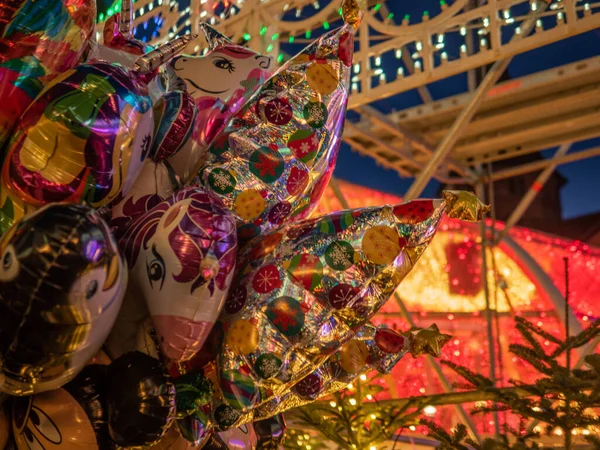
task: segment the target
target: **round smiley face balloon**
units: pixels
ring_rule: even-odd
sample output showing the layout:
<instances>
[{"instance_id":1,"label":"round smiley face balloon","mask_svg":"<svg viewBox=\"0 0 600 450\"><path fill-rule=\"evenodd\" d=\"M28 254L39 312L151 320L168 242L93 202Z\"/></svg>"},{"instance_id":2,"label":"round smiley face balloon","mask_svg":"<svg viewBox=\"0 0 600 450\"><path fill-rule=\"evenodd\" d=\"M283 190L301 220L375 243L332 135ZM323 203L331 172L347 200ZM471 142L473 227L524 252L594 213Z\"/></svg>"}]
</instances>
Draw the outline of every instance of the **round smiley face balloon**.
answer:
<instances>
[{"instance_id":1,"label":"round smiley face balloon","mask_svg":"<svg viewBox=\"0 0 600 450\"><path fill-rule=\"evenodd\" d=\"M58 388L72 379L98 351L108 334L118 314L127 283L127 270L108 227L96 211L84 205L53 204L41 209L18 222L3 235L0 244L0 392L16 395L26 395Z\"/></svg>"},{"instance_id":2,"label":"round smiley face balloon","mask_svg":"<svg viewBox=\"0 0 600 450\"><path fill-rule=\"evenodd\" d=\"M217 318L227 294L235 265L237 250L237 241L234 218L219 200L198 188L185 188L160 203L135 221L119 241L128 262L131 277L128 293L144 298L153 322L164 356L174 361L188 360L201 348Z\"/></svg>"},{"instance_id":3,"label":"round smiley face balloon","mask_svg":"<svg viewBox=\"0 0 600 450\"><path fill-rule=\"evenodd\" d=\"M16 444L18 450L50 450L54 449L67 450L100 450L94 429L86 412L76 399L64 389L57 389L32 396L24 397L15 399L13 410L13 431Z\"/></svg>"}]
</instances>

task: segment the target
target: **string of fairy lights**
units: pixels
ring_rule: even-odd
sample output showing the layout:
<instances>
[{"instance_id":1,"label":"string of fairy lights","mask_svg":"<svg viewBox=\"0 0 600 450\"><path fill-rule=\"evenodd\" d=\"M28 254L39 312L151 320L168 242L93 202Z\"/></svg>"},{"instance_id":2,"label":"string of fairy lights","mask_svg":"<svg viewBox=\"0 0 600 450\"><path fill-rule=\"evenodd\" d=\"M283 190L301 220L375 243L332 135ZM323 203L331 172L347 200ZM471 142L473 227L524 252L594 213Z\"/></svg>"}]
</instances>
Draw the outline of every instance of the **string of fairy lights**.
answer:
<instances>
[{"instance_id":1,"label":"string of fairy lights","mask_svg":"<svg viewBox=\"0 0 600 450\"><path fill-rule=\"evenodd\" d=\"M368 25L369 49L358 48L357 57L363 51L368 51L368 58L359 58L353 68L351 90L357 94L376 87L441 67L450 62L473 57L484 52L498 51L496 47L505 45L515 36L520 35L523 21L540 8L539 0L516 0L504 3L500 10L483 9L479 16L470 15L463 20L460 11L444 22L443 30L435 33L414 33L415 39L409 39L401 45L392 45L400 30L409 37L412 25L418 25L445 13L460 0L440 0L434 11L425 10L418 14L400 16L391 10L393 1L371 3L368 21L376 21L378 30L392 29L391 33L378 32ZM135 36L145 42L156 43L194 32L194 25L204 21L221 28L244 44L271 55L281 64L302 45L338 24L340 20L337 0L136 0L135 5ZM568 8L566 0L552 0L548 8L539 14L533 35L546 32L600 12L600 1L576 0L572 8ZM104 12L99 12L99 21L103 20L120 10L121 0L117 0ZM256 14L257 20L247 20L247 15L263 9L269 14ZM196 44L191 53L202 54L207 50ZM294 29L297 22L303 29ZM311 20L316 15L320 20ZM574 15L567 19L568 13Z\"/></svg>"}]
</instances>

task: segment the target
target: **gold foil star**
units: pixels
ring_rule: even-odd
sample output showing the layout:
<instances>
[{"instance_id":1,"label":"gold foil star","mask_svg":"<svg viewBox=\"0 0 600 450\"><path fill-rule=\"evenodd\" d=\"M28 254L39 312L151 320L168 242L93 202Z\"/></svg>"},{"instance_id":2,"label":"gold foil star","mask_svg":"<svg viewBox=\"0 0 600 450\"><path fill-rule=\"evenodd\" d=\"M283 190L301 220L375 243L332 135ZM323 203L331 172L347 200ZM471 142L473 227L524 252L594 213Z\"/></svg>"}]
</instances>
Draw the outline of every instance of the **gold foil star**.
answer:
<instances>
[{"instance_id":1,"label":"gold foil star","mask_svg":"<svg viewBox=\"0 0 600 450\"><path fill-rule=\"evenodd\" d=\"M418 328L414 328L403 334L411 339L411 356L416 357L427 354L437 357L441 356L441 351L445 344L451 339L450 335L440 333L436 324L432 324L430 327L422 329Z\"/></svg>"},{"instance_id":2,"label":"gold foil star","mask_svg":"<svg viewBox=\"0 0 600 450\"><path fill-rule=\"evenodd\" d=\"M446 203L446 212L448 217L472 222L476 222L482 220L484 214L490 211L490 207L482 203L473 193L465 191L444 191L442 195Z\"/></svg>"},{"instance_id":3,"label":"gold foil star","mask_svg":"<svg viewBox=\"0 0 600 450\"><path fill-rule=\"evenodd\" d=\"M345 23L352 25L355 30L359 27L363 14L363 12L367 10L367 5L366 0L344 0L342 6L342 15Z\"/></svg>"}]
</instances>

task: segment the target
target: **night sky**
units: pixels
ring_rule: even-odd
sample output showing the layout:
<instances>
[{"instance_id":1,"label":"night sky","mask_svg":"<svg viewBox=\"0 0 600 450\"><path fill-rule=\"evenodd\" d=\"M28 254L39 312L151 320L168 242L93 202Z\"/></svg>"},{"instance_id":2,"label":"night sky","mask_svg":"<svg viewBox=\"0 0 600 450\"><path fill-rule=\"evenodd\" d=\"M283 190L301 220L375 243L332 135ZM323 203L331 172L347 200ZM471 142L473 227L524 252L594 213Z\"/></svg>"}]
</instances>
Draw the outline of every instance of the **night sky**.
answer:
<instances>
[{"instance_id":1,"label":"night sky","mask_svg":"<svg viewBox=\"0 0 600 450\"><path fill-rule=\"evenodd\" d=\"M511 79L565 64L600 55L600 30L590 32L514 57L508 70ZM586 214L600 210L600 157L561 166L558 171L569 180L562 190L563 217L568 218ZM339 157L335 175L341 179L384 191L402 195L411 184L412 179L402 178L394 171L378 167L373 159L350 150L345 143ZM427 10L432 18L438 14L440 6L438 0L402 1L386 1L387 6L393 11L396 23L406 14L411 14L411 23L420 21L423 11ZM467 91L466 74L450 78L428 85L431 95L435 100L458 94ZM386 113L393 109L400 110L419 105L422 101L416 89L378 102L373 106ZM600 139L574 144L569 153L600 145ZM435 196L438 185L434 180L428 187L422 196ZM452 43L447 36L446 48L451 58L458 50L458 44L452 49ZM284 46L282 48L290 54L301 49L297 46ZM303 18L315 12L309 7L303 11ZM542 154L547 157L553 154L556 149L550 149ZM382 67L386 70L386 61L384 57ZM388 73L394 73L393 67ZM513 10L513 15L519 12ZM318 36L318 32L312 36Z\"/></svg>"}]
</instances>

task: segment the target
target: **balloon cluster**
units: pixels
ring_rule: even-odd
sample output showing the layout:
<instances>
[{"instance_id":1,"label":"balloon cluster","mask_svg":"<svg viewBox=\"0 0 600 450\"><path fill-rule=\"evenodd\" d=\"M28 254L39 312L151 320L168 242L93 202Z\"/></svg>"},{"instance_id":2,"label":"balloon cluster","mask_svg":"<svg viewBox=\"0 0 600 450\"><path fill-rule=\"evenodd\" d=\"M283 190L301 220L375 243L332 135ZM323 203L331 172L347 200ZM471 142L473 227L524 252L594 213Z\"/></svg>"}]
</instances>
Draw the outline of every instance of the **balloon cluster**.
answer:
<instances>
[{"instance_id":1,"label":"balloon cluster","mask_svg":"<svg viewBox=\"0 0 600 450\"><path fill-rule=\"evenodd\" d=\"M209 47L203 57L179 55L194 37L184 36L153 50L132 37L132 3L124 1L121 13L105 23L103 45L93 41L94 3L90 0L2 0L0 28L3 51L0 61L0 97L5 103L0 124L0 150L3 154L0 193L0 449L8 437L8 417L12 415L12 439L17 448L148 448L159 449L227 448L227 441L243 441L248 448L277 448L285 433L284 411L336 391L367 370L389 371L405 353L438 355L448 338L434 326L400 333L368 324L414 265L435 234L443 215L477 221L487 209L471 193L446 192L441 200L419 200L400 205L344 211L313 219L307 218L321 198L334 169L346 113L355 32L361 13L357 0L343 1L344 26L325 34L276 71L272 59L236 44L207 25L201 25Z\"/></svg>"}]
</instances>

